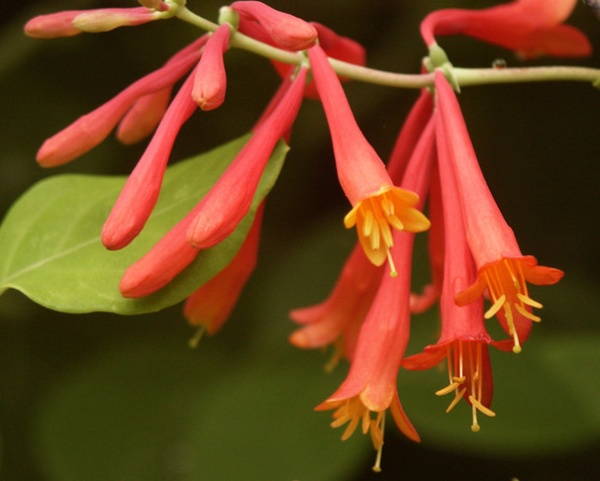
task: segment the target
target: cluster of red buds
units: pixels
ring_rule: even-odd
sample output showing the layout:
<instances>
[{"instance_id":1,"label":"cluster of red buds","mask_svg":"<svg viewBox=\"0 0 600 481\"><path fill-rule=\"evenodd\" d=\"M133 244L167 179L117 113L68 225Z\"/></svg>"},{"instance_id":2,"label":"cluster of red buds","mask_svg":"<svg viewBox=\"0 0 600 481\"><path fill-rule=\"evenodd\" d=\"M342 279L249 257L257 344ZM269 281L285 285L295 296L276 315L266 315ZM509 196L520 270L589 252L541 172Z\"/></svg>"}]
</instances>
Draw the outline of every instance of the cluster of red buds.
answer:
<instances>
[{"instance_id":1,"label":"cluster of red buds","mask_svg":"<svg viewBox=\"0 0 600 481\"><path fill-rule=\"evenodd\" d=\"M252 136L208 194L143 257L125 271L119 288L124 297L143 297L162 289L203 251L227 239L248 212L263 170L278 141L288 139L304 97L320 99L330 128L339 182L352 207L344 219L345 228L357 228L358 241L329 297L320 305L294 310L290 316L302 327L291 335L291 343L304 349L332 345L351 365L343 384L316 409L334 410L332 427L347 425L342 439L346 439L359 427L370 435L380 463L385 413L389 408L400 431L416 442L420 438L400 404L396 380L400 369L427 369L447 359L449 384L436 394L454 394L448 410L463 398L472 408L472 430L478 431L478 412L493 417L491 369L488 346L519 353L538 317L533 311L543 306L529 296L527 284L550 285L561 280L562 271L538 265L536 258L522 254L514 234L496 204L479 167L456 94L459 89L451 65L436 39L446 35L466 35L510 49L523 57L588 55L592 49L583 32L563 24L577 0L519 0L482 10L439 10L428 15L421 24L421 34L429 52L423 70L432 74L432 83L422 91L404 124L388 163L384 163L360 130L331 59L364 67L366 54L360 45L317 23L309 23L255 1L237 1L221 10L220 24L172 56L162 67L138 80L110 100L46 141L40 149L36 160L48 168L74 160L100 143L116 128L118 139L127 144L153 136L125 185L102 230L102 243L109 249L123 249L141 232L156 203L170 153L180 128L197 109L217 109L225 100L227 82L223 55L240 35L282 52L294 53L295 64L272 60L283 81L252 130ZM184 310L189 322L214 333L223 325L256 263L262 218L262 204L242 247L228 266L189 297ZM157 19L191 16L183 0L140 0L142 7L61 12L32 19L24 30L33 37L49 38L143 24ZM428 309L439 299L442 331L438 342L407 358L411 314ZM428 229L432 282L421 294L412 294L410 286L414 234ZM484 320L496 317L508 338L494 341L487 332ZM172 97L173 84L186 77L177 93ZM422 212L427 200L430 221ZM484 297L491 303L484 309Z\"/></svg>"}]
</instances>

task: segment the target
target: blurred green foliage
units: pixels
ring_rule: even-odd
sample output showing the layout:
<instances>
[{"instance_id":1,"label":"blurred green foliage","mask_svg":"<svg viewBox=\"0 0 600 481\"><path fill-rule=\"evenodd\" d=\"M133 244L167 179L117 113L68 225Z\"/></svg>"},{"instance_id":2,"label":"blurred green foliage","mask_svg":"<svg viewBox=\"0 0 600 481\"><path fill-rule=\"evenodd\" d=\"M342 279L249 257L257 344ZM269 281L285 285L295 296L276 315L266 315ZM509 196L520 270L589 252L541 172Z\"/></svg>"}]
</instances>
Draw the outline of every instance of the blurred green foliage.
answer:
<instances>
[{"instance_id":1,"label":"blurred green foliage","mask_svg":"<svg viewBox=\"0 0 600 481\"><path fill-rule=\"evenodd\" d=\"M41 308L12 291L0 298L0 393L1 479L9 481L165 480L278 479L318 480L401 479L411 480L450 479L576 481L593 479L600 447L600 377L598 373L599 223L597 218L600 141L596 123L600 94L588 85L560 83L550 84L470 87L459 98L471 136L490 187L526 253L536 255L542 264L563 268L567 275L560 285L534 292L545 308L522 355L494 354L496 419L483 419L481 433L471 434L467 409L443 413L448 402L432 394L446 382L444 372L400 372L399 387L404 406L423 436L423 444L415 447L387 429L382 475L368 473L372 452L366 439L356 437L342 444L328 425L331 415L310 410L332 392L344 376L343 364L332 377L321 372L327 355L294 351L285 339L293 329L287 310L323 300L355 238L340 223L348 205L337 185L327 127L319 104L305 102L291 139L292 149L267 205L259 267L228 324L216 337L204 339L196 351L188 350L186 340L193 334L176 307L147 316L120 317L110 314L66 315ZM123 147L111 139L76 162L49 172L39 168L33 158L43 140L156 66L199 33L173 20L103 34L48 41L28 39L21 34L22 24L33 15L69 8L129 6L134 0L41 0L3 5L0 36L0 111L4 122L0 134L0 209L2 213L37 180L59 173L128 174L145 147ZM418 36L418 22L428 11L444 7L485 7L496 1L331 0L294 2L279 0L269 4L309 20L317 20L366 45L370 67L416 73L425 50ZM226 55L229 80L227 101L218 111L196 114L181 132L173 153L173 161L196 155L246 133L279 83L265 60L233 50ZM417 93L353 83L345 87L362 129L385 158ZM448 38L442 43L457 66L485 66L503 57L511 67L522 64L509 53L465 38ZM416 319L412 351L437 338L434 312ZM582 4L569 22L580 26L600 47L600 24ZM192 10L215 19L219 2L188 0ZM599 66L597 51L593 58L559 63ZM417 262L418 278L423 279L424 264ZM541 59L533 64L559 62Z\"/></svg>"}]
</instances>

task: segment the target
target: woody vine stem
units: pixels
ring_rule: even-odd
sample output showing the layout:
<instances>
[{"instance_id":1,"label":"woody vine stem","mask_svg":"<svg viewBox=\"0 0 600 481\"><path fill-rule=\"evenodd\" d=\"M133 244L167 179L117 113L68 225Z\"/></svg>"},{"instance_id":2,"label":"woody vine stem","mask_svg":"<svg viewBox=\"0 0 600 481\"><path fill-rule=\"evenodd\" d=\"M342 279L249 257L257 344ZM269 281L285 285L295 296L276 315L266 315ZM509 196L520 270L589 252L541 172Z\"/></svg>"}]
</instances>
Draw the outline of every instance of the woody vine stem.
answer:
<instances>
[{"instance_id":1,"label":"woody vine stem","mask_svg":"<svg viewBox=\"0 0 600 481\"><path fill-rule=\"evenodd\" d=\"M451 67L451 77L456 87L490 84L559 81L574 81L591 82L596 88L600 88L600 69L585 67L557 66L544 66L542 67L510 68L506 67L476 68L463 68ZM232 31L230 47L242 49L270 59L294 65L308 64L304 54L286 51L259 41L236 31L236 21L237 13L227 6L220 8L219 25L194 13L185 6L185 0L176 0L171 2L168 17L174 16L179 19L209 32L214 32L222 23L228 23ZM404 74L365 67L330 58L329 60L334 70L340 75L358 81L391 87L419 89L432 86L434 82L434 75L430 72L419 74Z\"/></svg>"}]
</instances>

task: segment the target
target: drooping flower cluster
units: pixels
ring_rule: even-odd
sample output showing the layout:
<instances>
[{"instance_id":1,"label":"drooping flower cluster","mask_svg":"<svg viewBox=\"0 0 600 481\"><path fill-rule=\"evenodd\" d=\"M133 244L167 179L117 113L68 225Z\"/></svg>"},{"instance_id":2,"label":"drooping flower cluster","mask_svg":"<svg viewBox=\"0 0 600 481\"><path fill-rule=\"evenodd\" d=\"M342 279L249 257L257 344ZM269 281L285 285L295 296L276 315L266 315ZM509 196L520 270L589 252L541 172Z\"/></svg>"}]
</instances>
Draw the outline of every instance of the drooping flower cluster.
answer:
<instances>
[{"instance_id":1,"label":"drooping flower cluster","mask_svg":"<svg viewBox=\"0 0 600 481\"><path fill-rule=\"evenodd\" d=\"M559 270L538 265L535 257L522 255L513 232L506 222L487 187L474 152L453 86L451 67L434 36L463 33L510 48L525 56L544 54L580 55L589 53L589 42L579 31L559 24L574 6L574 2L556 2L557 13L543 2L519 1L499 7L478 11L437 11L427 17L422 24L423 37L432 54L426 63L434 72L434 89L423 91L407 118L387 166L388 173L394 184L418 194L418 208L429 195L431 282L422 295L410 294L410 260L413 234L398 232L387 245L390 266L397 265L398 278L392 278L369 264L362 250L355 248L343 269L342 274L330 297L321 304L293 311L290 316L303 326L291 335L291 342L302 348L316 348L332 344L337 351L334 358L345 357L350 361L350 370L344 382L317 410L334 409L333 427L347 424L343 439L352 434L360 424L364 433L370 432L378 457L374 468L378 471L382 442L383 413L389 408L400 430L412 440L420 439L400 404L396 383L399 369L428 369L447 359L449 383L435 394L454 394L448 412L463 398L472 408L472 431L479 431L478 413L494 416L491 406L493 389L492 374L488 346L520 352L534 322L541 319L531 311L542 306L528 295L527 284L546 285L557 283L564 274ZM421 353L403 358L409 336L410 312L422 312L439 300L442 327L440 339ZM351 152L364 150L361 136L347 127L346 139L352 139L346 151L336 150L337 162L347 162ZM486 330L485 320L496 316L509 339L493 340ZM319 66L309 50L313 72L327 112L326 99L334 96L319 83ZM536 5L539 10L548 9L548 17L532 19L527 15ZM572 34L561 44L564 50L555 51L556 37L566 31ZM340 116L329 120L335 149L335 123L341 123ZM521 28L516 34L503 23L506 18ZM473 35L472 26L481 21L484 26ZM492 305L485 311L484 302L487 297ZM547 31L546 40L540 38L539 31Z\"/></svg>"},{"instance_id":2,"label":"drooping flower cluster","mask_svg":"<svg viewBox=\"0 0 600 481\"><path fill-rule=\"evenodd\" d=\"M317 410L334 410L332 427L345 425L344 440L359 428L370 435L378 456L375 468L379 470L385 418L388 408L401 432L416 442L420 438L400 403L396 381L400 369L427 369L447 358L449 384L436 394L455 394L448 411L463 398L472 408L472 430L479 430L478 413L493 416L491 408L493 386L488 346L519 352L538 316L532 310L543 307L528 294L527 284L546 285L557 283L564 274L557 269L539 266L535 257L522 255L515 236L499 210L481 172L456 95L452 67L437 43L437 36L463 34L508 48L525 58L543 55L583 56L591 51L587 38L576 29L562 24L574 7L576 0L520 0L484 10L441 10L429 14L421 24L421 34L431 54L425 65L433 72L434 84L421 92L405 123L386 166L359 128L330 58L364 66L366 54L360 45L317 23L308 23L255 1L233 2L228 9L228 19L172 56L162 67L130 85L118 95L43 143L36 160L45 167L66 164L99 144L116 128L118 140L128 144L153 135L105 222L101 238L106 249L123 249L140 233L156 204L172 147L181 128L197 109L217 109L225 100L227 82L224 55L238 34L286 52L302 52L296 65L272 61L283 82L253 129L250 139L207 194L146 255L126 269L119 286L123 296L135 298L150 295L167 285L203 251L227 239L248 213L267 162L280 139L288 140L304 97L319 98L328 121L339 182L351 206L343 225L357 230L358 242L329 298L319 305L293 310L290 317L302 326L289 339L301 349L334 345L337 359L345 357L351 364L346 380ZM187 298L184 311L190 323L212 334L222 327L256 264L264 201L240 250L227 267ZM176 16L187 9L182 1L140 0L141 8L62 12L35 18L26 25L28 35L47 38L110 30ZM442 327L439 342L406 359L411 313L422 312L439 300ZM414 234L428 230L432 280L422 294L410 293ZM485 320L496 316L508 339L493 340L486 330ZM428 198L429 219L421 212ZM182 85L173 97L174 85L182 79Z\"/></svg>"},{"instance_id":3,"label":"drooping flower cluster","mask_svg":"<svg viewBox=\"0 0 600 481\"><path fill-rule=\"evenodd\" d=\"M37 160L42 166L53 167L72 161L98 145L116 128L117 139L126 144L135 143L151 135L149 144L129 177L103 227L101 241L107 249L123 249L141 232L158 199L164 174L179 130L197 109L212 110L224 103L227 85L224 56L236 31L292 53L312 47L319 40L329 56L364 65L364 49L358 44L319 24L312 24L271 8L260 2L248 1L231 3L225 21L211 34L205 34L175 54L160 68L130 85L115 97L45 141L38 153ZM120 286L121 294L132 298L146 296L164 287L197 257L198 253L219 243L229 236L248 212L262 174L272 152L280 139L288 139L304 95L314 97L314 87L307 80L307 67L273 62L283 80L281 86L253 128L253 135L211 190L186 217L182 219L141 259L125 271ZM195 292L186 302L185 313L191 323L214 333L225 320L235 303L256 262L260 229L262 206L241 249L225 270ZM132 26L174 16L184 8L183 2L141 1L143 6L134 8L67 11L36 17L27 23L25 30L28 35L39 38L53 38L87 32L107 31L120 26ZM172 94L175 83L186 77L173 99Z\"/></svg>"}]
</instances>

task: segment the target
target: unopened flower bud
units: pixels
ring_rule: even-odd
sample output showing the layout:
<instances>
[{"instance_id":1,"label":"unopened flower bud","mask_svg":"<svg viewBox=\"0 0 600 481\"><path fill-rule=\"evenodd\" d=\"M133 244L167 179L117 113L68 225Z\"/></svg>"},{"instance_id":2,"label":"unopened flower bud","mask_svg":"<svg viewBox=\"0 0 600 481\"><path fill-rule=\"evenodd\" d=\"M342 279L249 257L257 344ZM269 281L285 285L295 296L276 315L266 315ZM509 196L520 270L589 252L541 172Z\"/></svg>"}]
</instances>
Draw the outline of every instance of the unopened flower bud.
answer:
<instances>
[{"instance_id":1,"label":"unopened flower bud","mask_svg":"<svg viewBox=\"0 0 600 481\"><path fill-rule=\"evenodd\" d=\"M90 33L96 33L109 31L122 26L137 26L160 18L157 13L144 7L138 7L134 8L117 8L92 10L82 13L74 18L72 23L74 27L82 31Z\"/></svg>"},{"instance_id":2,"label":"unopened flower bud","mask_svg":"<svg viewBox=\"0 0 600 481\"><path fill-rule=\"evenodd\" d=\"M72 24L73 19L85 11L83 10L71 10L50 14L37 16L27 22L24 28L25 34L31 37L45 39L67 37L76 35L82 32Z\"/></svg>"},{"instance_id":3,"label":"unopened flower bud","mask_svg":"<svg viewBox=\"0 0 600 481\"><path fill-rule=\"evenodd\" d=\"M238 252L231 262L213 278L199 288L187 298L184 307L184 315L190 324L205 329L209 335L216 333L226 321L233 309L257 263L261 224L264 207L264 201L259 207L250 230Z\"/></svg>"},{"instance_id":4,"label":"unopened flower bud","mask_svg":"<svg viewBox=\"0 0 600 481\"><path fill-rule=\"evenodd\" d=\"M124 144L129 145L134 144L150 135L159 123L163 116L171 99L172 85L158 91L146 95L137 100L120 122L116 134L118 140Z\"/></svg>"},{"instance_id":5,"label":"unopened flower bud","mask_svg":"<svg viewBox=\"0 0 600 481\"><path fill-rule=\"evenodd\" d=\"M223 59L223 55L227 48L229 43L230 33L230 27L226 24L219 27L207 41L206 46L195 73L195 79L192 94L193 100L199 105L201 109L206 111L215 109L223 103L226 91L226 74Z\"/></svg>"},{"instance_id":6,"label":"unopened flower bud","mask_svg":"<svg viewBox=\"0 0 600 481\"><path fill-rule=\"evenodd\" d=\"M259 23L266 31L269 36L278 47L288 50L296 51L307 49L315 45L317 38L317 30L310 24L294 16L281 12L270 7L261 2L255 1L238 1L231 4L230 7L240 14L241 20L253 20Z\"/></svg>"}]
</instances>

